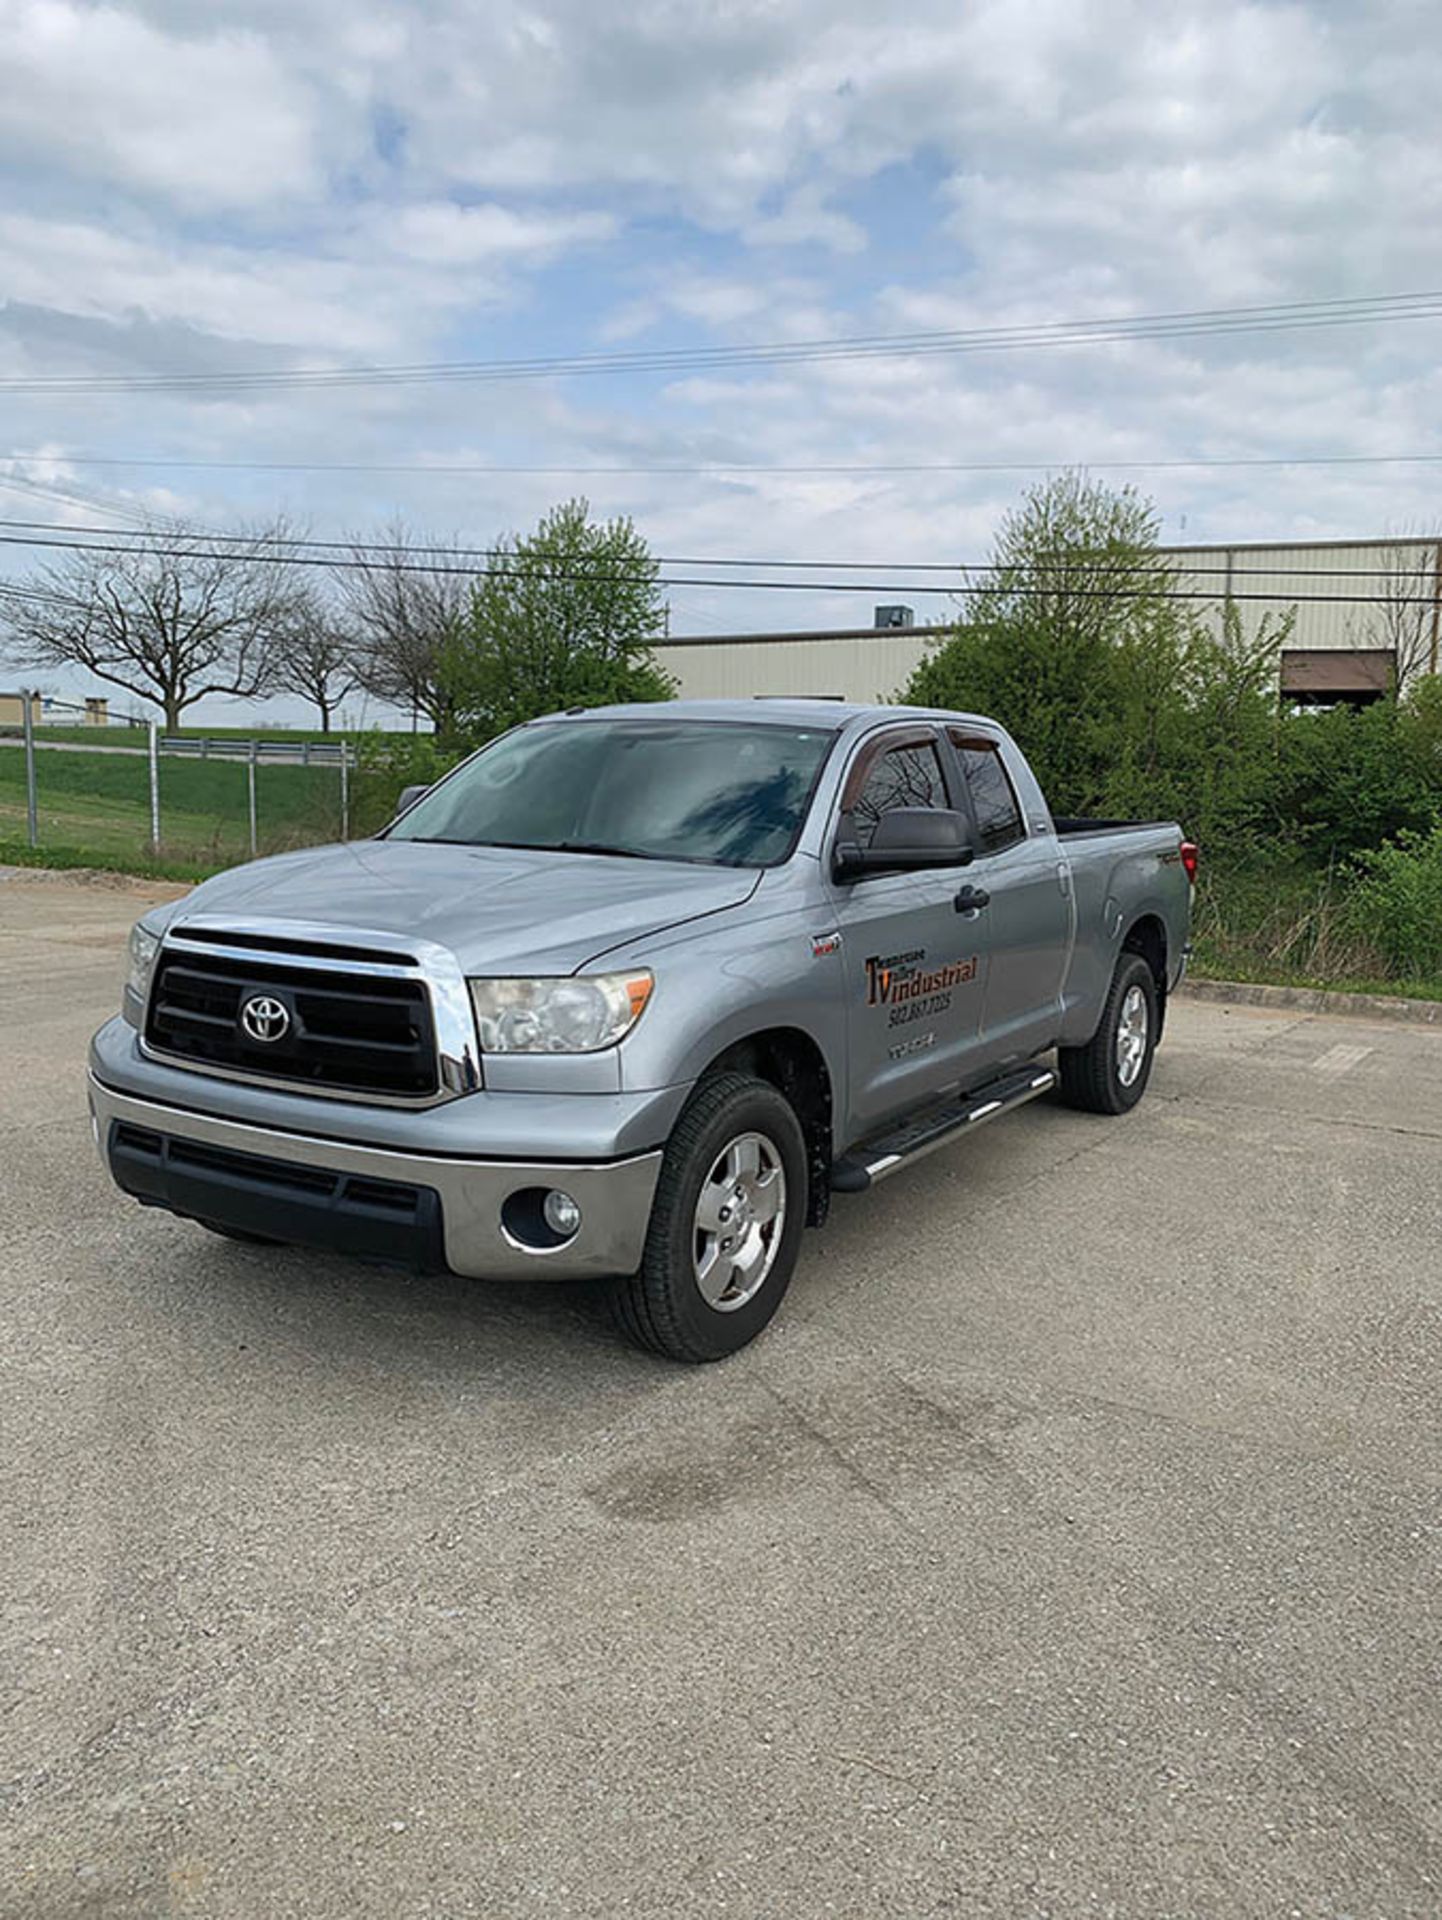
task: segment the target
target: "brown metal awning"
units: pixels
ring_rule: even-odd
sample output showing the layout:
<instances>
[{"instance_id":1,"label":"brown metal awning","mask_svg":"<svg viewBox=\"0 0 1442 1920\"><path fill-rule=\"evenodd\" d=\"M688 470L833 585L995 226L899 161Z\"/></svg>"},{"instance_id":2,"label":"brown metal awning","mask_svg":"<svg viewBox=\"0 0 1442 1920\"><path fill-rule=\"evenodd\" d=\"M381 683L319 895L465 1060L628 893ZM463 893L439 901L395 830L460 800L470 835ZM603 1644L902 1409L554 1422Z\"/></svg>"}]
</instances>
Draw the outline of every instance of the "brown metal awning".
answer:
<instances>
[{"instance_id":1,"label":"brown metal awning","mask_svg":"<svg viewBox=\"0 0 1442 1920\"><path fill-rule=\"evenodd\" d=\"M1395 656L1391 649L1284 649L1281 655L1281 687L1283 694L1296 697L1337 698L1386 695L1392 689L1395 671Z\"/></svg>"}]
</instances>

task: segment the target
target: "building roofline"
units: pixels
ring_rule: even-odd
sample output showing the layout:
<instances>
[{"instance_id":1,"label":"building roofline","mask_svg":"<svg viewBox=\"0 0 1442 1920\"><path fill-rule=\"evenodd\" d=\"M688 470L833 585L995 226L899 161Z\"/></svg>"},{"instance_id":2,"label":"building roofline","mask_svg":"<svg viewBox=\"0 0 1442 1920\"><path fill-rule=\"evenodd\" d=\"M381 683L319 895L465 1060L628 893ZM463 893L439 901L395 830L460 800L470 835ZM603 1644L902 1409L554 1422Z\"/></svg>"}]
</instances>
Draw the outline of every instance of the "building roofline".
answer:
<instances>
[{"instance_id":1,"label":"building roofline","mask_svg":"<svg viewBox=\"0 0 1442 1920\"><path fill-rule=\"evenodd\" d=\"M1167 557L1197 554L1347 550L1406 547L1437 547L1442 540L1442 534L1423 535L1387 535L1370 538L1315 540L1240 541L1161 546L1156 551Z\"/></svg>"},{"instance_id":2,"label":"building roofline","mask_svg":"<svg viewBox=\"0 0 1442 1920\"><path fill-rule=\"evenodd\" d=\"M867 627L846 629L791 630L775 632L744 632L720 634L673 635L650 643L654 651L677 647L750 643L804 642L867 639L880 640L950 635L955 629L955 622L892 628Z\"/></svg>"}]
</instances>

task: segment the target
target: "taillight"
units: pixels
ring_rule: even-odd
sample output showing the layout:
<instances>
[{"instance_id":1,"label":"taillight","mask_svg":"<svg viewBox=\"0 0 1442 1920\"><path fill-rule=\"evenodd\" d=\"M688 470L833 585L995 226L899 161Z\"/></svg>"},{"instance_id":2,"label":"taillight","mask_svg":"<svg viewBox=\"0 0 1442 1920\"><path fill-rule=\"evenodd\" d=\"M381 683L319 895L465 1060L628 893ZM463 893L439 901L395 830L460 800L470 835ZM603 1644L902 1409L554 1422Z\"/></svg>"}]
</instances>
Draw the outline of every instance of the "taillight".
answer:
<instances>
[{"instance_id":1,"label":"taillight","mask_svg":"<svg viewBox=\"0 0 1442 1920\"><path fill-rule=\"evenodd\" d=\"M1195 885L1199 856L1199 849L1196 843L1184 840L1179 848L1180 858L1190 883Z\"/></svg>"}]
</instances>

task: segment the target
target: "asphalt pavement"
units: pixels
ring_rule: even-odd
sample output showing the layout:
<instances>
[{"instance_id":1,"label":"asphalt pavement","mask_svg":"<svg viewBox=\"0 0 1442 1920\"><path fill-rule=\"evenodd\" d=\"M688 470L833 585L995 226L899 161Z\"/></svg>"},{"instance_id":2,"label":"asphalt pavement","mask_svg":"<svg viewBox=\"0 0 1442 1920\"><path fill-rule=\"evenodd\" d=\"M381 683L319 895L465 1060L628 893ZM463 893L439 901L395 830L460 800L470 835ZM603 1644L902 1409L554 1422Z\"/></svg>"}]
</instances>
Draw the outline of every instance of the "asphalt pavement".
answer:
<instances>
[{"instance_id":1,"label":"asphalt pavement","mask_svg":"<svg viewBox=\"0 0 1442 1920\"><path fill-rule=\"evenodd\" d=\"M241 1249L119 1196L92 1153L83 1092L85 1039L117 1001L124 930L159 889L0 878L0 1453L8 1483L0 1571L0 1914L57 1920L197 1915L239 1920L549 1916L1071 1916L1401 1918L1442 1913L1442 1390L1442 1031L1179 1001L1145 1102L1120 1122L1038 1103L835 1210L763 1341L719 1368L680 1370L627 1349L587 1287L413 1280L331 1257Z\"/></svg>"}]
</instances>

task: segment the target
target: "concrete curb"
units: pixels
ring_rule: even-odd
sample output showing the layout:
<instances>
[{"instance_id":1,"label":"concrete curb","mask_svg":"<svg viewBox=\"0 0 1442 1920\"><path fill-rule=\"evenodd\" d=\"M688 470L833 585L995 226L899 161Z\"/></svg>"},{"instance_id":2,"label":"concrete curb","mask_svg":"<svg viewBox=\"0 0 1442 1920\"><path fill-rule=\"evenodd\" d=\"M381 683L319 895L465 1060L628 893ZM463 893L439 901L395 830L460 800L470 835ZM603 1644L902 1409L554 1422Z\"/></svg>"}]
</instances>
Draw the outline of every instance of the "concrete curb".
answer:
<instances>
[{"instance_id":1,"label":"concrete curb","mask_svg":"<svg viewBox=\"0 0 1442 1920\"><path fill-rule=\"evenodd\" d=\"M1416 1000L1398 997L1251 983L1230 982L1188 977L1179 990L1183 996L1207 1002L1376 1019L1442 1027L1442 1001Z\"/></svg>"}]
</instances>

